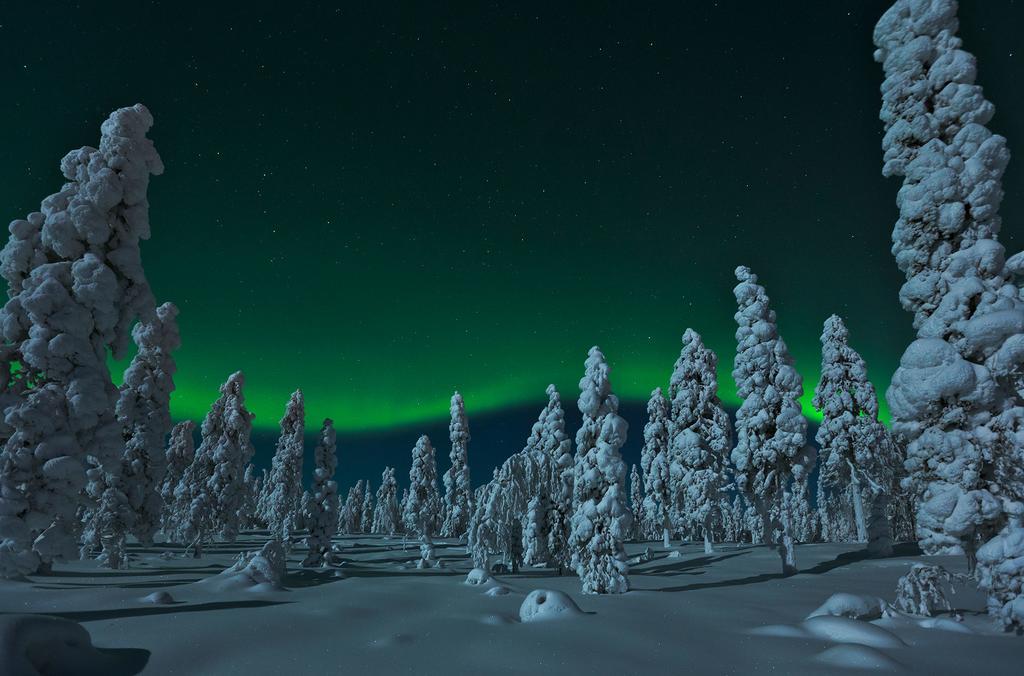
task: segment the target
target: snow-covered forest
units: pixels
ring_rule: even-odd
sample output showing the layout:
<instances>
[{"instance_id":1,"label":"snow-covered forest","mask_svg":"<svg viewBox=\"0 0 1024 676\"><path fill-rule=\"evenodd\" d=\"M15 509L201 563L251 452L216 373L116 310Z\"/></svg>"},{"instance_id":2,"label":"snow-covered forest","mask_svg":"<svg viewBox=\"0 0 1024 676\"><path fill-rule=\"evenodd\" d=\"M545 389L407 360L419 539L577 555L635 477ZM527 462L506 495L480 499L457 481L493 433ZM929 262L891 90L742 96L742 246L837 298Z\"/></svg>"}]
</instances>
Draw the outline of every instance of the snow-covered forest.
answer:
<instances>
[{"instance_id":1,"label":"snow-covered forest","mask_svg":"<svg viewBox=\"0 0 1024 676\"><path fill-rule=\"evenodd\" d=\"M11 223L0 261L9 296L0 313L3 364L0 395L0 673L100 673L169 673L183 646L161 655L159 636L207 612L253 636L199 650L204 623L185 631L190 647L204 655L188 673L220 673L236 662L254 673L280 656L244 644L301 625L294 648L343 663L345 634L361 641L352 658L363 670L440 672L444 651L462 651L468 672L532 673L540 663L559 673L619 673L647 653L663 665L692 659L664 648L680 638L668 616L688 615L687 630L720 656L695 661L696 673L724 673L733 641L787 673L819 673L833 667L940 670L986 651L1005 674L1024 652L1024 498L1024 254L1008 255L998 238L1007 140L985 128L995 111L976 82L977 60L961 45L953 0L897 0L874 27L875 58L881 66L882 173L900 180L892 254L906 281L897 294L916 331L885 394L892 420L880 419L878 393L841 315L822 317L820 381L806 384L780 332L771 297L753 269L735 267L735 352L719 356L704 343L696 318L680 316L680 356L651 387L645 424L631 427L621 415L608 358L597 345L580 354L579 392L538 391L536 421L519 451L494 468L473 463L472 397L451 394L449 439L409 438L409 464L351 481L332 420L307 420L302 389L283 402L279 436L270 468L257 469L243 372L230 373L203 421L171 420L176 350L182 343L175 304L155 298L146 277L142 242L150 237L148 184L165 169L148 133L155 120L143 104L116 110L102 124L99 145L71 151L60 162L66 183L34 212ZM718 359L727 358L742 405L730 412L718 395ZM531 648L544 635L512 633L543 619L563 648ZM628 467L621 450L630 433L644 439L639 466ZM118 388L108 365L133 345L136 352ZM810 389L821 420L812 437L800 399ZM565 406L576 406L583 419L577 430L567 428ZM693 602L668 590L708 590ZM306 448L305 430L318 430L316 448ZM404 646L420 644L431 657L416 657ZM458 606L454 620L428 619ZM306 486L302 464L312 459L314 470ZM514 656L535 649L536 663Z\"/></svg>"}]
</instances>

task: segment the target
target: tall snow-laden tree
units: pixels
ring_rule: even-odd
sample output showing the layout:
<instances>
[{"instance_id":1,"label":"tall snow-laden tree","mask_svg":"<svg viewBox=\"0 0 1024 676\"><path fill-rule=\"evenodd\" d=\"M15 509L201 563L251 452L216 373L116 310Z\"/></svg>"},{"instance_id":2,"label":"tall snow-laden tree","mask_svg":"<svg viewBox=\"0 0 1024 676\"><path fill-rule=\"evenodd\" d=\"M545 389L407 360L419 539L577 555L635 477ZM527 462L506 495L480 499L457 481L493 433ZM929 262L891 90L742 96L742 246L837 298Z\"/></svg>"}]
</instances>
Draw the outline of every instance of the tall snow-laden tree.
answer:
<instances>
[{"instance_id":1,"label":"tall snow-laden tree","mask_svg":"<svg viewBox=\"0 0 1024 676\"><path fill-rule=\"evenodd\" d=\"M271 536L279 540L287 551L291 545L291 539L297 529L302 489L302 465L304 450L304 427L305 419L304 398L301 390L296 390L291 396L280 423L280 433L272 463L267 501L267 511L268 525Z\"/></svg>"},{"instance_id":2,"label":"tall snow-laden tree","mask_svg":"<svg viewBox=\"0 0 1024 676\"><path fill-rule=\"evenodd\" d=\"M958 36L957 4L952 0L898 0L882 17L874 29L875 57L883 66L882 102L884 175L904 178L897 197L899 216L893 231L893 254L907 281L900 290L902 307L913 313L917 339L907 347L887 393L894 434L906 450L906 485L917 497L916 529L919 542L926 554L964 553L973 572L977 549L1005 526L1024 500L1024 367L1024 311L1019 277L1024 273L1024 253L1007 258L998 237L1001 226L1002 177L1009 159L1006 140L985 128L995 111L976 82L977 64ZM989 588L990 600L1003 592Z\"/></svg>"},{"instance_id":3,"label":"tall snow-laden tree","mask_svg":"<svg viewBox=\"0 0 1024 676\"><path fill-rule=\"evenodd\" d=\"M547 468L547 488L543 491L546 498L541 505L547 510L542 520L546 538L544 549L548 559L561 569L569 564L570 556L567 547L570 524L573 512L573 471L572 443L565 429L564 412L558 391L553 384L545 388L549 399L533 426L524 450L535 458L540 468Z\"/></svg>"},{"instance_id":4,"label":"tall snow-laden tree","mask_svg":"<svg viewBox=\"0 0 1024 676\"><path fill-rule=\"evenodd\" d=\"M362 517L365 492L364 487L364 480L358 480L354 486L350 487L347 497L340 514L339 523L339 527L345 534L360 534L362 531Z\"/></svg>"},{"instance_id":5,"label":"tall snow-laden tree","mask_svg":"<svg viewBox=\"0 0 1024 676\"><path fill-rule=\"evenodd\" d=\"M477 567L486 567L490 555L502 555L510 571L516 573L524 560L524 545L528 544L524 530L529 527L529 513L531 496L534 492L528 478L535 473L536 461L528 449L510 456L494 473L492 481L484 487L482 499L477 503L471 519L467 543L467 548ZM541 546L538 541L534 547Z\"/></svg>"},{"instance_id":6,"label":"tall snow-laden tree","mask_svg":"<svg viewBox=\"0 0 1024 676\"><path fill-rule=\"evenodd\" d=\"M397 498L397 483L395 477L395 469L391 467L385 467L381 479L381 484L377 492L371 533L393 536L399 530L400 516Z\"/></svg>"},{"instance_id":7,"label":"tall snow-laden tree","mask_svg":"<svg viewBox=\"0 0 1024 676\"><path fill-rule=\"evenodd\" d=\"M326 565L328 555L331 550L331 541L337 530L339 503L338 489L334 477L337 467L336 446L336 433L332 419L324 419L314 452L314 466L312 496L309 513L305 516L309 532L307 540L308 553L303 565L311 567Z\"/></svg>"},{"instance_id":8,"label":"tall snow-laden tree","mask_svg":"<svg viewBox=\"0 0 1024 676\"><path fill-rule=\"evenodd\" d=\"M748 267L740 266L735 270L739 283L734 290L737 301L737 351L733 372L738 396L743 400L736 417L737 443L731 454L738 488L745 493L761 514L764 539L775 538L785 576L796 572L790 516L785 506L785 493L793 479L801 479L806 472L804 448L806 441L806 420L802 414L799 400L803 392L802 378L793 366L793 360L777 329L775 312L770 308L768 295Z\"/></svg>"},{"instance_id":9,"label":"tall snow-laden tree","mask_svg":"<svg viewBox=\"0 0 1024 676\"><path fill-rule=\"evenodd\" d=\"M581 393L577 404L583 416L583 423L577 435L577 453L574 474L574 503L577 508L572 519L569 543L573 566L580 578L583 592L590 594L621 593L629 590L628 571L623 543L632 526L632 516L627 505L625 490L625 466L620 450L626 439L628 424L618 414L618 398L611 392L608 363L597 346L590 349L585 365L585 373L580 382Z\"/></svg>"},{"instance_id":10,"label":"tall snow-laden tree","mask_svg":"<svg viewBox=\"0 0 1024 676\"><path fill-rule=\"evenodd\" d=\"M630 504L633 521L633 535L635 539L640 540L645 539L645 534L642 530L644 519L643 515L644 499L645 499L642 480L637 466L633 464L630 471Z\"/></svg>"},{"instance_id":11,"label":"tall snow-laden tree","mask_svg":"<svg viewBox=\"0 0 1024 676\"><path fill-rule=\"evenodd\" d=\"M372 533L372 520L374 508L374 494L369 480L365 480L365 484L361 514L360 519L360 532L367 534Z\"/></svg>"},{"instance_id":12,"label":"tall snow-laden tree","mask_svg":"<svg viewBox=\"0 0 1024 676\"><path fill-rule=\"evenodd\" d=\"M451 466L443 477L445 487L444 504L444 519L440 533L441 537L454 538L465 538L471 512L470 508L472 487L470 481L470 474L467 451L470 438L463 397L459 392L455 392L451 398L449 431L451 446L450 456Z\"/></svg>"},{"instance_id":13,"label":"tall snow-laden tree","mask_svg":"<svg viewBox=\"0 0 1024 676\"><path fill-rule=\"evenodd\" d=\"M833 315L826 320L821 338L822 348L821 376L814 395L813 404L823 417L815 438L819 448L819 480L836 492L849 485L858 538L862 542L868 542L868 515L861 501L866 493L870 498L869 510L872 532L877 536L868 545L873 554L887 556L892 553L888 517L888 497L894 490L900 460L889 438L888 431L878 419L878 401L874 387L868 379L865 361L848 344L848 330L840 317ZM835 516L829 514L829 524L837 520Z\"/></svg>"},{"instance_id":14,"label":"tall snow-laden tree","mask_svg":"<svg viewBox=\"0 0 1024 676\"><path fill-rule=\"evenodd\" d=\"M125 372L116 409L117 416L123 427L126 441L118 487L126 497L131 516L131 522L117 525L114 532L104 532L103 538L118 538L123 549L124 537L129 532L143 545L152 545L154 533L159 529L162 503L160 487L166 468L165 441L171 429L170 398L174 389L173 376L176 370L172 354L181 344L176 318L179 310L171 303L164 303L156 309L155 315L149 320L136 324L132 333L138 352Z\"/></svg>"},{"instance_id":15,"label":"tall snow-laden tree","mask_svg":"<svg viewBox=\"0 0 1024 676\"><path fill-rule=\"evenodd\" d=\"M407 527L419 536L421 543L421 553L420 568L434 563L432 539L439 526L441 504L437 483L437 475L435 451L428 437L424 435L419 438L413 450L410 477L409 496L406 508Z\"/></svg>"},{"instance_id":16,"label":"tall snow-laden tree","mask_svg":"<svg viewBox=\"0 0 1024 676\"><path fill-rule=\"evenodd\" d=\"M166 470L161 483L160 492L162 500L162 509L161 528L166 538L175 529L176 515L175 490L186 471L193 461L195 456L194 434L195 424L192 420L185 420L175 425L171 431L165 455L166 461L165 465Z\"/></svg>"},{"instance_id":17,"label":"tall snow-laden tree","mask_svg":"<svg viewBox=\"0 0 1024 676\"><path fill-rule=\"evenodd\" d=\"M257 505L260 492L260 479L256 472L255 466L250 462L245 469L243 477L243 499L239 513L239 522L241 530L251 530L258 527L257 514Z\"/></svg>"},{"instance_id":18,"label":"tall snow-laden tree","mask_svg":"<svg viewBox=\"0 0 1024 676\"><path fill-rule=\"evenodd\" d=\"M214 402L201 427L202 440L194 459L175 491L175 501L180 507L176 540L193 548L194 554L200 557L203 545L215 537L233 543L239 531L239 513L244 497L244 470L255 452L250 440L253 415L246 409L243 390L244 378L242 372L235 372L220 388L221 396Z\"/></svg>"},{"instance_id":19,"label":"tall snow-laden tree","mask_svg":"<svg viewBox=\"0 0 1024 676\"><path fill-rule=\"evenodd\" d=\"M652 392L647 405L647 421L644 428L644 444L641 454L641 467L645 483L644 514L646 526L644 535L655 536L660 531L666 550L670 545L670 535L673 529L672 523L674 496L670 466L668 433L669 417L668 404L659 387Z\"/></svg>"},{"instance_id":20,"label":"tall snow-laden tree","mask_svg":"<svg viewBox=\"0 0 1024 676\"><path fill-rule=\"evenodd\" d=\"M717 355L703 344L701 335L689 328L683 334L681 351L673 369L669 389L671 408L668 428L670 467L677 466L676 475L682 474L681 487L674 490L677 509L684 511L693 522L701 525L706 553L713 552L712 522L715 518L721 492L727 481L725 473L725 456L731 445L731 426L729 418L717 394Z\"/></svg>"},{"instance_id":21,"label":"tall snow-laden tree","mask_svg":"<svg viewBox=\"0 0 1024 676\"><path fill-rule=\"evenodd\" d=\"M117 110L102 124L99 148L84 147L66 154L60 168L67 181L60 191L43 200L41 210L9 224L10 238L0 254L0 272L6 281L8 300L0 312L0 397L6 409L0 431L0 577L14 578L49 568L53 562L76 556L79 525L77 513L88 477L91 496L98 496L117 483L125 444L115 410L119 394L107 366L108 355L123 357L133 322L152 318L155 303L142 267L139 241L150 236L147 194L149 177L164 171L159 155L146 135L154 120L142 104Z\"/></svg>"},{"instance_id":22,"label":"tall snow-laden tree","mask_svg":"<svg viewBox=\"0 0 1024 676\"><path fill-rule=\"evenodd\" d=\"M548 562L548 553L547 549L548 537L546 520L548 515L548 509L546 503L548 499L545 495L537 495L529 500L523 531L523 559L524 565L542 565Z\"/></svg>"}]
</instances>

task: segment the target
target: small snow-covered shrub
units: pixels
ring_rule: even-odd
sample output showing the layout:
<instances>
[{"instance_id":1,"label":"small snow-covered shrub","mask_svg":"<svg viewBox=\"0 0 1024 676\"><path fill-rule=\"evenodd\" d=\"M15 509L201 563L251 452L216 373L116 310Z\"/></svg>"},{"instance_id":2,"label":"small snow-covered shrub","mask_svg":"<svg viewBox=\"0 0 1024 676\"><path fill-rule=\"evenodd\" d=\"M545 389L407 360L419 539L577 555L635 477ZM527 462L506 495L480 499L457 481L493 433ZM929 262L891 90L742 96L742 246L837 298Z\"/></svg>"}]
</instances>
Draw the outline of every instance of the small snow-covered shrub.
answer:
<instances>
[{"instance_id":1,"label":"small snow-covered shrub","mask_svg":"<svg viewBox=\"0 0 1024 676\"><path fill-rule=\"evenodd\" d=\"M1019 632L1024 631L1024 528L1012 523L978 550L978 565L979 587L988 594L988 612L998 619L1007 630L1015 629Z\"/></svg>"},{"instance_id":2,"label":"small snow-covered shrub","mask_svg":"<svg viewBox=\"0 0 1024 676\"><path fill-rule=\"evenodd\" d=\"M582 614L580 609L571 597L560 591L539 589L531 592L522 603L519 613L521 622L527 622L566 618Z\"/></svg>"},{"instance_id":3,"label":"small snow-covered shrub","mask_svg":"<svg viewBox=\"0 0 1024 676\"><path fill-rule=\"evenodd\" d=\"M209 580L220 592L238 588L259 591L282 589L282 581L286 573L286 557L283 546L277 539L270 539L259 552L249 552L241 554L233 565Z\"/></svg>"},{"instance_id":4,"label":"small snow-covered shrub","mask_svg":"<svg viewBox=\"0 0 1024 676\"><path fill-rule=\"evenodd\" d=\"M952 607L945 593L944 586L948 585L951 593L955 592L954 583L962 581L963 576L952 573L937 565L919 563L913 565L909 572L898 580L896 591L895 607L902 612L926 616L931 616L938 612L951 611Z\"/></svg>"},{"instance_id":5,"label":"small snow-covered shrub","mask_svg":"<svg viewBox=\"0 0 1024 676\"><path fill-rule=\"evenodd\" d=\"M175 603L175 599L166 591L160 590L139 599L144 603L159 605L166 605Z\"/></svg>"},{"instance_id":6,"label":"small snow-covered shrub","mask_svg":"<svg viewBox=\"0 0 1024 676\"><path fill-rule=\"evenodd\" d=\"M479 568L474 568L469 572L465 581L465 584L472 585L481 585L487 583L490 579L490 577L486 570Z\"/></svg>"},{"instance_id":7,"label":"small snow-covered shrub","mask_svg":"<svg viewBox=\"0 0 1024 676\"><path fill-rule=\"evenodd\" d=\"M840 592L832 595L817 609L808 615L808 619L819 616L834 616L862 620L871 620L880 618L883 614L887 605L884 600L877 597L856 595Z\"/></svg>"}]
</instances>

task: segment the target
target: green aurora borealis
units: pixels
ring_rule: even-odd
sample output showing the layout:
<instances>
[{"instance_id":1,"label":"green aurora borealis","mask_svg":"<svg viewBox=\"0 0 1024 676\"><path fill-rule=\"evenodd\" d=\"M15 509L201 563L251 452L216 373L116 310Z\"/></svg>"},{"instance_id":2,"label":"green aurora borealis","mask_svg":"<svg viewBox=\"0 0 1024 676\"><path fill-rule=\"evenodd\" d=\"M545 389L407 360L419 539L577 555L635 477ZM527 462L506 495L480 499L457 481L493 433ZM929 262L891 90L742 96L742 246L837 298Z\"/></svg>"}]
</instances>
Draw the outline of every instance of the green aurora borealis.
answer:
<instances>
[{"instance_id":1,"label":"green aurora borealis","mask_svg":"<svg viewBox=\"0 0 1024 676\"><path fill-rule=\"evenodd\" d=\"M872 61L871 29L886 2L756 3L738 2L554 6L378 4L342 9L297 3L246 3L246 9L173 3L11 5L0 12L0 61L5 103L0 109L0 202L8 219L22 217L60 185L58 162L66 150L98 143L99 125L111 109L141 100L157 118L151 134L168 169L150 185L153 238L144 244L144 262L159 300L179 303L182 336L174 415L201 419L229 372L245 370L248 400L259 427L275 427L291 390L304 389L311 427L328 415L346 430L392 427L446 417L451 390L463 391L470 413L543 401L550 381L572 402L588 347L598 343L611 361L613 389L624 399L643 400L669 377L683 330L692 325L719 354L722 398L737 404L732 379L734 266L749 264L766 286L810 398L818 373L821 323L832 312L842 315L881 392L913 332L896 296L902 280L888 251L898 183L880 177L879 66ZM992 125L1018 151L1024 135L1024 7L1020 2L962 2L964 45L979 58L980 81L998 109ZM1015 159L1006 175L1003 242L1014 253L1024 209L1024 173Z\"/></svg>"}]
</instances>

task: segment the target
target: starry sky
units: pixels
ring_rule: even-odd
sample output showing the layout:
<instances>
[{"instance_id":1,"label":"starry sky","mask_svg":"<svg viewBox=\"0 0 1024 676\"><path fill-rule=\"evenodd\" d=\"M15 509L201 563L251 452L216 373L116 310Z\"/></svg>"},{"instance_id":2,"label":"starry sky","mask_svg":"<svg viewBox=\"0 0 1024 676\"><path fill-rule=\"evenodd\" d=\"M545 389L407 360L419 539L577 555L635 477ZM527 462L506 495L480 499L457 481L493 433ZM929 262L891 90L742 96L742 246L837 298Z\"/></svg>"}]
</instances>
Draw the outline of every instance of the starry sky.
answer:
<instances>
[{"instance_id":1,"label":"starry sky","mask_svg":"<svg viewBox=\"0 0 1024 676\"><path fill-rule=\"evenodd\" d=\"M229 372L245 370L249 402L262 434L275 428L292 389L304 388L311 427L328 415L349 435L443 426L452 389L463 391L470 415L499 424L503 410L527 427L510 435L520 445L551 381L571 406L588 347L598 343L611 361L613 387L630 408L635 443L642 427L642 404L654 386L666 385L684 328L693 326L720 355L722 397L733 406L734 266L750 265L766 286L810 397L818 375L821 323L833 311L843 316L878 388L884 390L912 331L896 295L902 280L888 251L898 183L880 177L879 66L872 61L871 29L887 2L757 3L736 2L600 3L246 3L244 11L223 3L14 3L0 10L0 148L0 201L9 219L23 216L60 185L58 161L69 148L97 144L99 123L116 107L143 101L157 118L151 134L168 169L151 183L153 238L144 244L143 259L158 299L178 303L183 341L173 407L176 417L201 418ZM1008 137L1014 152L1024 135L1024 3L990 0L962 2L961 36L979 59L981 82L998 109L992 128ZM1018 160L1006 172L1003 241L1016 252L1024 207L1024 173Z\"/></svg>"}]
</instances>

